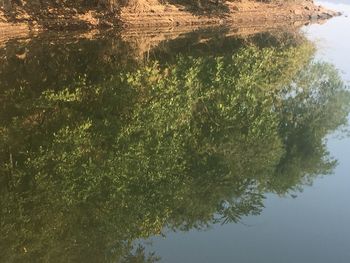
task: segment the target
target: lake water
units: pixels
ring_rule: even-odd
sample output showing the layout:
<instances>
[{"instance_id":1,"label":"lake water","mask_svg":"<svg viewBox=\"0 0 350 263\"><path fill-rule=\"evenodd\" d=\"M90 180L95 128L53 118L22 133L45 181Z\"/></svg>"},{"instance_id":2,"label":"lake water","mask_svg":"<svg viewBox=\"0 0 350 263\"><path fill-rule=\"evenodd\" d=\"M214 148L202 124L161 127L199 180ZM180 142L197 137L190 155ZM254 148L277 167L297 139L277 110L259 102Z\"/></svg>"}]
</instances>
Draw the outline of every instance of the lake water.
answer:
<instances>
[{"instance_id":1,"label":"lake water","mask_svg":"<svg viewBox=\"0 0 350 263\"><path fill-rule=\"evenodd\" d=\"M29 39L11 40L0 48L0 262L167 262L308 263L350 263L350 179L349 175L350 51L350 6L340 0L321 3L345 14L321 24L308 25L296 30L288 28L253 34L247 29L214 28L187 33L169 32L141 34L118 32L67 34L45 34Z\"/></svg>"}]
</instances>

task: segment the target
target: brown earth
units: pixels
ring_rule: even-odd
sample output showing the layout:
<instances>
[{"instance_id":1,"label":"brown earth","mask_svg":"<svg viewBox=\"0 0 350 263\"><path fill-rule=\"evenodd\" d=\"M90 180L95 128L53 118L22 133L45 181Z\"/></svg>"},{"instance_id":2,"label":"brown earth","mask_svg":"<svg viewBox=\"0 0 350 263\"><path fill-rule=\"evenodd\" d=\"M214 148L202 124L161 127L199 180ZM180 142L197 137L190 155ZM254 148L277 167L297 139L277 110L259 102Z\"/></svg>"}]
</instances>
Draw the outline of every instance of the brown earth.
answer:
<instances>
[{"instance_id":1,"label":"brown earth","mask_svg":"<svg viewBox=\"0 0 350 263\"><path fill-rule=\"evenodd\" d=\"M117 15L94 10L77 10L70 8L48 8L38 13L32 14L23 9L18 8L14 10L9 14L0 9L0 44L11 38L18 38L29 37L45 30L87 30L107 27L126 28L130 32L146 31L155 33L159 29L164 32L168 31L172 32L181 31L185 26L187 31L197 27L220 25L224 25L235 28L250 28L259 29L279 26L298 22L304 23L308 21L321 21L340 14L326 9L320 6L315 5L312 0L306 0L301 2L287 3L283 2L279 3L266 3L246 0L248 1L244 1L226 2L220 5L200 10L183 5L173 4L154 4L140 7L124 7L120 9Z\"/></svg>"},{"instance_id":2,"label":"brown earth","mask_svg":"<svg viewBox=\"0 0 350 263\"><path fill-rule=\"evenodd\" d=\"M131 27L171 26L188 25L215 24L244 24L266 22L275 22L279 23L285 21L293 21L327 19L340 14L316 5L311 1L304 1L300 3L267 3L252 1L243 1L241 2L226 2L225 5L218 10L214 9L207 11L197 12L180 5L161 5L151 6L150 9L140 12L135 12L133 8L122 8L120 17L124 24L124 26Z\"/></svg>"}]
</instances>

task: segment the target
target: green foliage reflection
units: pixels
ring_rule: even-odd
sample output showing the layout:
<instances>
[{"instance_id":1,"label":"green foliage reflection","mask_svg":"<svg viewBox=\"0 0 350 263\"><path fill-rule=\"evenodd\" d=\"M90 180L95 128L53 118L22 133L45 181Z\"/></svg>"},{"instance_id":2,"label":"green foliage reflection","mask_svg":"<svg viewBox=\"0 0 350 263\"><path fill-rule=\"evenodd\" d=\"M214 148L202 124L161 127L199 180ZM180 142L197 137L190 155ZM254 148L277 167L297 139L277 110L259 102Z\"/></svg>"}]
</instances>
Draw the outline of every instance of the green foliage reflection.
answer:
<instances>
[{"instance_id":1,"label":"green foliage reflection","mask_svg":"<svg viewBox=\"0 0 350 263\"><path fill-rule=\"evenodd\" d=\"M157 258L153 255L146 255L143 248L132 249L133 240L159 234L165 227L177 230L201 229L213 223L237 222L244 216L261 213L265 193L272 192L283 195L296 190L309 183L318 175L331 173L336 163L327 152L323 138L345 123L349 110L349 94L336 71L331 65L313 61L314 47L305 41L297 44L262 47L253 43L243 45L225 55L189 56L178 55L169 62L150 61L130 68L115 66L116 71L97 81L90 80L82 74L58 88L48 86L35 89L30 82L22 82L16 87L7 86L2 92L0 139L1 230L0 234L1 262L154 262Z\"/></svg>"}]
</instances>

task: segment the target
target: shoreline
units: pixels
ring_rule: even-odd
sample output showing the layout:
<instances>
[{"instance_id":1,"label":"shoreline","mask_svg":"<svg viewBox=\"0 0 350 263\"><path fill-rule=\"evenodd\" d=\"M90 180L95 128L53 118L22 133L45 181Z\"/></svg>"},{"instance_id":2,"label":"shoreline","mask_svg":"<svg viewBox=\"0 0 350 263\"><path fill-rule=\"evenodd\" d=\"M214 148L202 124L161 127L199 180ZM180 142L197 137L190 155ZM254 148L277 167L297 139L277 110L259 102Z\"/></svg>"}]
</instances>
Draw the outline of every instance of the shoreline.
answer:
<instances>
[{"instance_id":1,"label":"shoreline","mask_svg":"<svg viewBox=\"0 0 350 263\"><path fill-rule=\"evenodd\" d=\"M237 28L242 27L258 27L265 28L296 24L318 23L342 14L317 5L312 0L308 0L300 3L265 3L252 1L232 2L225 2L225 11L221 10L213 10L199 13L180 5L152 5L140 12L127 7L122 8L118 14L113 16L103 13L89 10L81 13L75 12L70 12L66 13L59 9L53 9L39 16L32 16L22 10L17 10L18 14L14 19L8 19L4 11L0 9L0 45L10 39L31 37L46 31L71 31L105 29L115 29L136 31L158 31L152 29L165 28L163 31L175 28L188 27L197 27L218 26L220 25Z\"/></svg>"},{"instance_id":2,"label":"shoreline","mask_svg":"<svg viewBox=\"0 0 350 263\"><path fill-rule=\"evenodd\" d=\"M213 24L211 25L228 24L242 24L266 22L282 23L288 21L292 22L303 21L325 20L342 14L315 4L312 0L299 3L269 3L249 1L247 2L227 2L225 5L226 11L218 13L205 12L201 13L192 12L183 6L167 5L156 6L146 11L138 13L129 8L122 8L120 17L124 27L138 27L142 28L156 26L177 26L198 25Z\"/></svg>"}]
</instances>

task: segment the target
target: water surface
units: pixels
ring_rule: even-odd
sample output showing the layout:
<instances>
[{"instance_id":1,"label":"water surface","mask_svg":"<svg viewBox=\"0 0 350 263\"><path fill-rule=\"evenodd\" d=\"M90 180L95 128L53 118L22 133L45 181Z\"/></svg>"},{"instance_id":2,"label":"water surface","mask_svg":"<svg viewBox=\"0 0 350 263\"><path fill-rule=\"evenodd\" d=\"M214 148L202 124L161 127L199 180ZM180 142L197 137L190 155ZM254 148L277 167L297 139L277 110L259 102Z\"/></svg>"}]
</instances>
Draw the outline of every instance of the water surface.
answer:
<instances>
[{"instance_id":1,"label":"water surface","mask_svg":"<svg viewBox=\"0 0 350 263\"><path fill-rule=\"evenodd\" d=\"M153 36L137 37L107 32L89 39L75 35L43 35L27 40L13 40L0 50L0 185L1 195L0 262L172 262L276 262L293 263L328 262L347 263L350 259L349 201L348 152L350 141L347 135L350 95L347 85L350 78L349 54L350 37L346 35L350 20L343 15L322 25L305 26L300 30L289 29L246 35L233 34L226 28L201 30L160 41Z\"/></svg>"}]
</instances>

